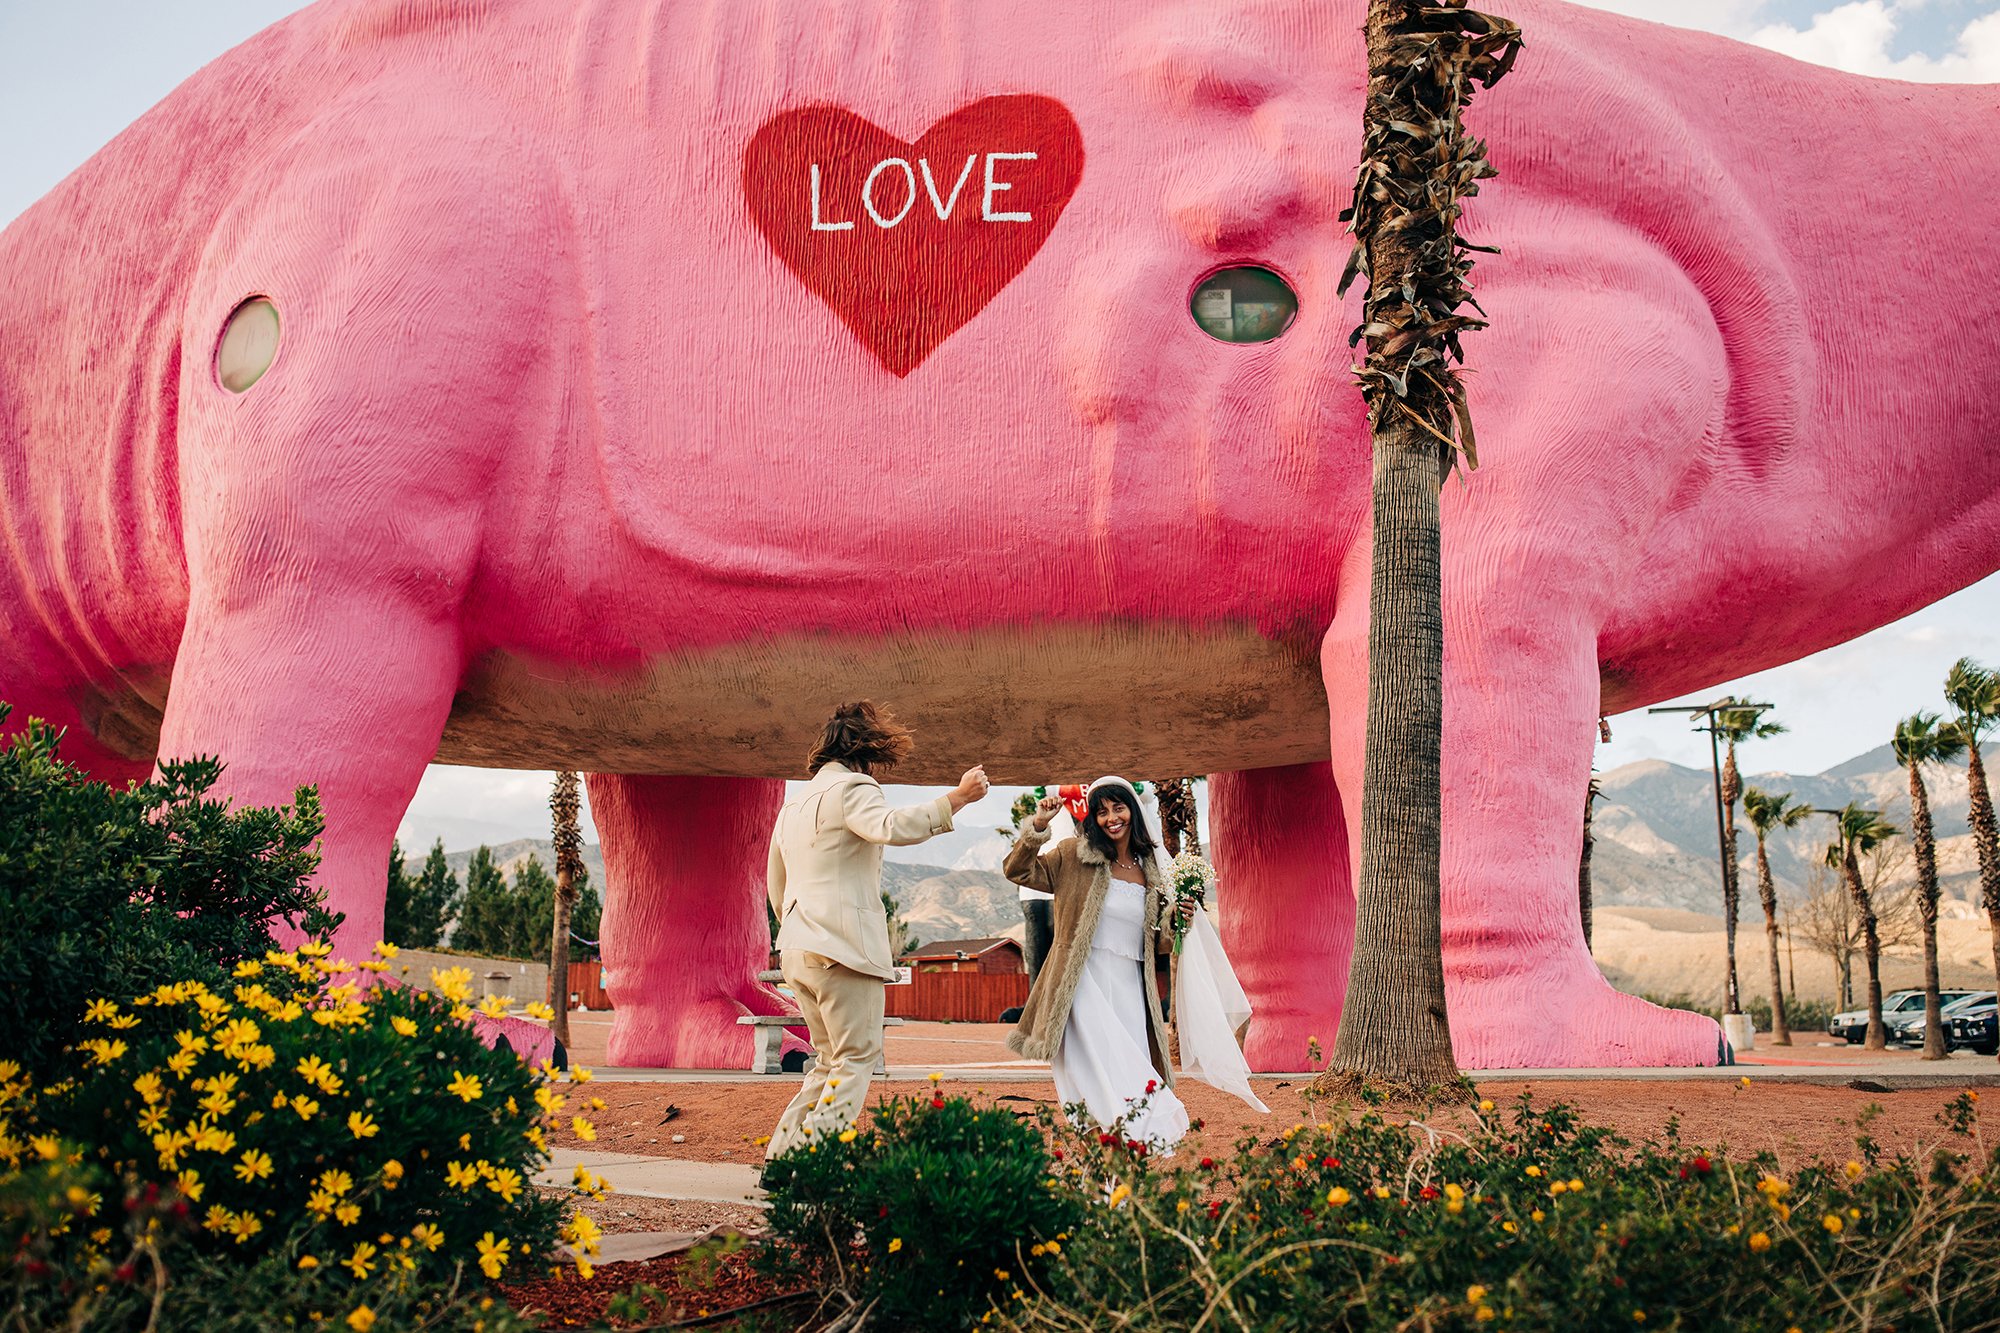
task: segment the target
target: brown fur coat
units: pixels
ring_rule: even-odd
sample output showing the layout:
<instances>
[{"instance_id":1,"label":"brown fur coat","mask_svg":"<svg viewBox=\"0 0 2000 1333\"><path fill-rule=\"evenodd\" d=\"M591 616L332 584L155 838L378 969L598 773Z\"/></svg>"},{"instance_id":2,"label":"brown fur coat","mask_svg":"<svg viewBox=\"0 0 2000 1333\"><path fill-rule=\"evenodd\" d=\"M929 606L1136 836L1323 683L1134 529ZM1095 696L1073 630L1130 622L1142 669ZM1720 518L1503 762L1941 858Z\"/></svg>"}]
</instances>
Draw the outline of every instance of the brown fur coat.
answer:
<instances>
[{"instance_id":1,"label":"brown fur coat","mask_svg":"<svg viewBox=\"0 0 2000 1333\"><path fill-rule=\"evenodd\" d=\"M1050 833L1035 830L1031 823L1023 827L1003 867L1010 881L1052 894L1052 942L1017 1026L1008 1038L1008 1047L1026 1059L1048 1060L1060 1044L1110 884L1110 867L1105 857L1081 837L1070 837L1044 852ZM1166 888L1157 865L1149 860L1143 867L1147 883L1146 938L1154 957L1171 948ZM1157 985L1145 985L1149 1022L1149 1044L1155 1069L1168 1087L1175 1084Z\"/></svg>"}]
</instances>

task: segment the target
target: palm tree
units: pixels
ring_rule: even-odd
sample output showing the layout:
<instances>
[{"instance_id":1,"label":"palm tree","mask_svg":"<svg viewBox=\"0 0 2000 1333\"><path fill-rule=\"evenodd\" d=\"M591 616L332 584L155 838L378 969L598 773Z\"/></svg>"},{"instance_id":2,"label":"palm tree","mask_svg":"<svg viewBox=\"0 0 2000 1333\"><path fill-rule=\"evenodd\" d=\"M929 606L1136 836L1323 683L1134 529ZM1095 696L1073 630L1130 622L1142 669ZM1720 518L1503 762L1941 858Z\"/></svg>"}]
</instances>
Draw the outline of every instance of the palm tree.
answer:
<instances>
[{"instance_id":1,"label":"palm tree","mask_svg":"<svg viewBox=\"0 0 2000 1333\"><path fill-rule=\"evenodd\" d=\"M1841 871L1860 918L1868 980L1868 1001L1869 1017L1865 1045L1868 1050L1886 1050L1886 1034L1882 1017L1879 923L1869 889L1864 885L1857 858L1897 835L1901 830L1883 820L1878 811L1866 809L1851 801L1838 812L1819 812L1837 819L1837 838L1826 851L1827 865Z\"/></svg>"},{"instance_id":2,"label":"palm tree","mask_svg":"<svg viewBox=\"0 0 2000 1333\"><path fill-rule=\"evenodd\" d=\"M1583 840L1579 862L1578 891L1581 926L1587 949L1591 946L1593 926L1593 892L1591 870L1594 848L1593 819L1594 805L1601 794L1598 778L1593 774L1587 786L1583 825Z\"/></svg>"},{"instance_id":3,"label":"palm tree","mask_svg":"<svg viewBox=\"0 0 2000 1333\"><path fill-rule=\"evenodd\" d=\"M1937 948L1939 894L1933 828L1926 786L1921 773L1923 764L1949 762L1967 747L1955 722L1939 726L1939 715L1920 711L1898 723L1892 741L1894 753L1907 770L1910 791L1912 835L1918 878L1918 902L1921 916L1925 962L1926 1017L1924 1059L1945 1059L1948 1053L1942 1027Z\"/></svg>"},{"instance_id":4,"label":"palm tree","mask_svg":"<svg viewBox=\"0 0 2000 1333\"><path fill-rule=\"evenodd\" d=\"M1982 735L2000 719L2000 674L1980 666L1969 658L1961 658L1950 670L1943 691L1955 714L1953 723L1965 746L1968 768L1969 819L1976 849L1982 899L1991 923L1996 980L2000 980L2000 829L1996 829L1995 813L1983 765L1980 744Z\"/></svg>"},{"instance_id":5,"label":"palm tree","mask_svg":"<svg viewBox=\"0 0 2000 1333\"><path fill-rule=\"evenodd\" d=\"M1458 1080L1446 1012L1440 922L1440 783L1443 635L1439 491L1462 450L1467 467L1478 464L1464 388L1450 362L1463 359L1458 334L1484 321L1458 312L1469 300L1469 248L1455 233L1463 203L1493 171L1480 142L1465 135L1461 114L1477 83L1488 87L1508 71L1520 42L1520 29L1506 21L1414 0L1370 0L1365 30L1368 74L1361 157L1348 219L1357 240L1338 288L1365 274L1363 394L1373 435L1372 534L1367 713L1355 937L1346 1002L1330 1067L1337 1077L1375 1078L1420 1089Z\"/></svg>"},{"instance_id":6,"label":"palm tree","mask_svg":"<svg viewBox=\"0 0 2000 1333\"><path fill-rule=\"evenodd\" d=\"M583 877L582 840L579 825L580 802L578 773L571 771L558 772L550 802L556 868L552 935L548 982L548 1003L554 1011L552 1034L567 1048L570 1041L568 1018L570 992L567 979L572 914L580 892L579 880Z\"/></svg>"},{"instance_id":7,"label":"palm tree","mask_svg":"<svg viewBox=\"0 0 2000 1333\"><path fill-rule=\"evenodd\" d=\"M1767 854L1767 838L1775 829L1793 829L1815 812L1809 804L1793 804L1789 793L1769 794L1751 786L1742 792L1742 804L1756 836L1756 856L1759 893L1765 919L1771 978L1773 1022L1773 1045L1791 1045L1778 950L1779 933L1775 887Z\"/></svg>"},{"instance_id":8,"label":"palm tree","mask_svg":"<svg viewBox=\"0 0 2000 1333\"><path fill-rule=\"evenodd\" d=\"M1198 778L1175 778L1154 781L1165 849L1169 856L1178 856L1183 849L1184 841L1187 850L1198 856L1204 854L1199 832L1198 807L1193 787Z\"/></svg>"},{"instance_id":9,"label":"palm tree","mask_svg":"<svg viewBox=\"0 0 2000 1333\"><path fill-rule=\"evenodd\" d=\"M1723 845L1723 892L1727 964L1725 1013L1741 1013L1736 957L1736 938L1740 900L1735 808L1743 790L1736 755L1738 741L1768 738L1785 732L1783 724L1760 721L1760 709L1721 710L1713 715L1717 736L1725 745L1725 759L1720 780L1720 794L1724 812Z\"/></svg>"}]
</instances>

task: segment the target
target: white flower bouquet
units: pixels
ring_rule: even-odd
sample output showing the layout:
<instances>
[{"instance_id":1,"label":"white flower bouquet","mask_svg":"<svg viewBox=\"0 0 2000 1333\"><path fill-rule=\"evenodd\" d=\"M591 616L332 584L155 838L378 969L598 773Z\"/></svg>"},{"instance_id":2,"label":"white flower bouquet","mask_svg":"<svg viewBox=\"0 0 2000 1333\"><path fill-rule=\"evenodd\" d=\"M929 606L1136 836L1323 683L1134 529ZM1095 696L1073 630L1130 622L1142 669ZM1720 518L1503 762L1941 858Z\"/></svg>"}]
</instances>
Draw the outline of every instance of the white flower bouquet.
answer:
<instances>
[{"instance_id":1,"label":"white flower bouquet","mask_svg":"<svg viewBox=\"0 0 2000 1333\"><path fill-rule=\"evenodd\" d=\"M1174 933L1174 953L1181 954L1191 916L1183 916L1181 910L1184 904L1192 903L1197 908L1204 906L1209 892L1217 881L1213 865L1201 855L1188 850L1176 856L1169 866L1168 879L1172 902L1172 917Z\"/></svg>"}]
</instances>

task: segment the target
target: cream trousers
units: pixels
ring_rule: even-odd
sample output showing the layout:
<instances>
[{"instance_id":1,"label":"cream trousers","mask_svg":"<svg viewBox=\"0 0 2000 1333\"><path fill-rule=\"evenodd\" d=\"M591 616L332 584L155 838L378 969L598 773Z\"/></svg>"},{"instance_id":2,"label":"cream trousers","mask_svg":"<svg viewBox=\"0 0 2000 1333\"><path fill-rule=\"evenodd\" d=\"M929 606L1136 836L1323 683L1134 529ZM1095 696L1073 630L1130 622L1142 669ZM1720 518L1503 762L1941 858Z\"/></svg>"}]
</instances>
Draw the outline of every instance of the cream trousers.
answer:
<instances>
[{"instance_id":1,"label":"cream trousers","mask_svg":"<svg viewBox=\"0 0 2000 1333\"><path fill-rule=\"evenodd\" d=\"M865 1105L869 1084L883 1045L884 981L852 970L817 953L790 948L781 952L781 967L785 981L798 1001L817 1056L800 1091L785 1111L767 1146L767 1158L775 1157L799 1145L835 1134L855 1123Z\"/></svg>"}]
</instances>

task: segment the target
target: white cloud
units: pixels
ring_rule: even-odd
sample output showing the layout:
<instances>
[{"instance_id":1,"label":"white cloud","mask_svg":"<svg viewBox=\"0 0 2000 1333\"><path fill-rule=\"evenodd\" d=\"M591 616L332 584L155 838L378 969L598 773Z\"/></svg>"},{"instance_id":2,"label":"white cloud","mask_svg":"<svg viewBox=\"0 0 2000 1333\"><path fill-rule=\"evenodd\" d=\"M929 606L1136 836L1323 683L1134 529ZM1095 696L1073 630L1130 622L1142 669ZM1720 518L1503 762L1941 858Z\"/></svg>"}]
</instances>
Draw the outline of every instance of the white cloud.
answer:
<instances>
[{"instance_id":1,"label":"white cloud","mask_svg":"<svg viewBox=\"0 0 2000 1333\"><path fill-rule=\"evenodd\" d=\"M1922 5L1920 0L1859 0L1816 14L1804 30L1781 24L1762 26L1747 35L1750 41L1798 58L1862 74L1926 82L2000 82L2000 10L1970 20L1958 35L1954 49L1937 56L1918 53L1896 58L1890 52L1904 16Z\"/></svg>"}]
</instances>

